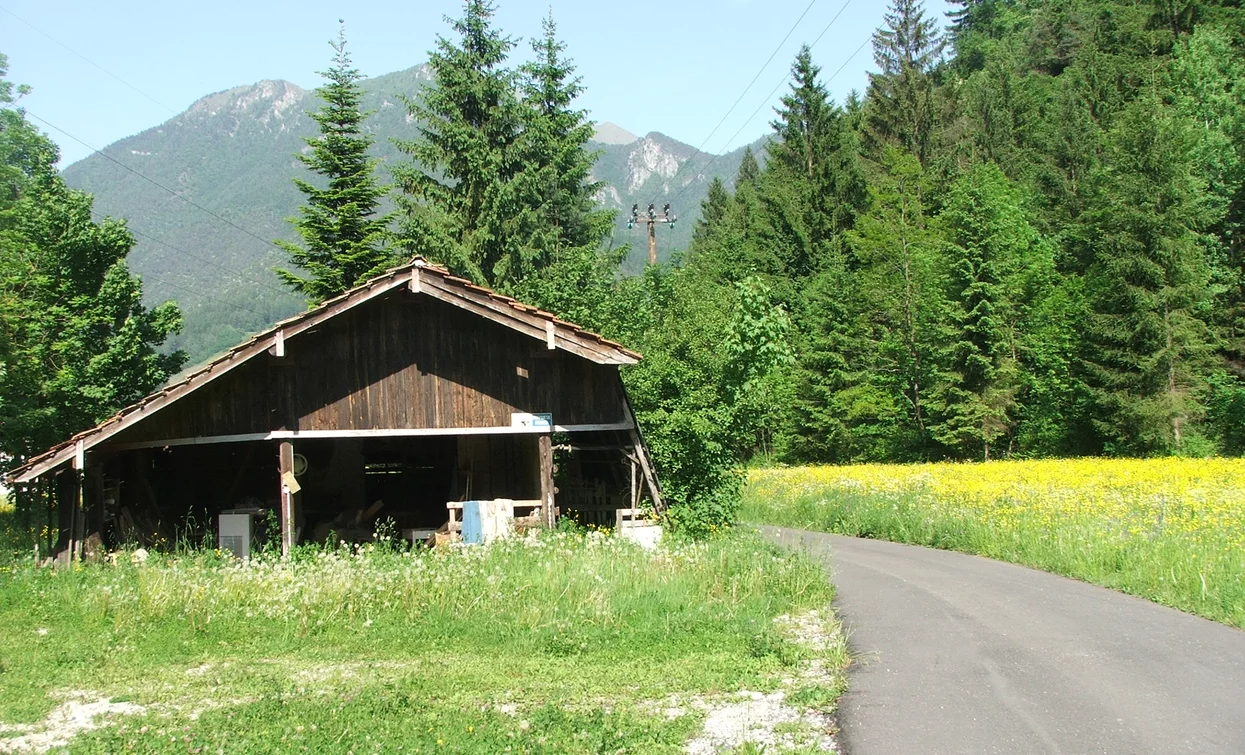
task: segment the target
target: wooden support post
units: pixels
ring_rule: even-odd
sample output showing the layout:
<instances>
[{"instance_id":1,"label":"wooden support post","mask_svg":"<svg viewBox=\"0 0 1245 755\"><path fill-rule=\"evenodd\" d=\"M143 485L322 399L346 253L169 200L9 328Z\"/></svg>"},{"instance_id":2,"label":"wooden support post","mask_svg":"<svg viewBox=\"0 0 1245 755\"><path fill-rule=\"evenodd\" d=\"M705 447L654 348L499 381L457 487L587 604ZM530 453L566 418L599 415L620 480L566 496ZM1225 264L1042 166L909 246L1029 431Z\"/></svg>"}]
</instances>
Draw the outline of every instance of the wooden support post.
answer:
<instances>
[{"instance_id":1,"label":"wooden support post","mask_svg":"<svg viewBox=\"0 0 1245 755\"><path fill-rule=\"evenodd\" d=\"M659 514L665 510L659 486L642 438L637 429L632 429L631 434L631 439L638 462L655 509Z\"/></svg>"},{"instance_id":2,"label":"wooden support post","mask_svg":"<svg viewBox=\"0 0 1245 755\"><path fill-rule=\"evenodd\" d=\"M630 485L629 507L634 512L638 509L640 494L637 473L637 463L635 457L629 455Z\"/></svg>"},{"instance_id":3,"label":"wooden support post","mask_svg":"<svg viewBox=\"0 0 1245 755\"><path fill-rule=\"evenodd\" d=\"M648 222L648 237L649 265L657 265L657 250L655 228L655 220L651 218Z\"/></svg>"},{"instance_id":4,"label":"wooden support post","mask_svg":"<svg viewBox=\"0 0 1245 755\"><path fill-rule=\"evenodd\" d=\"M56 474L52 481L53 492L57 513L57 541L52 554L58 564L65 565L71 563L77 550L79 519L78 506L81 486L79 482L79 473L72 468Z\"/></svg>"},{"instance_id":5,"label":"wooden support post","mask_svg":"<svg viewBox=\"0 0 1245 755\"><path fill-rule=\"evenodd\" d=\"M553 528L556 523L555 503L556 497L556 489L554 485L554 469L551 436L547 434L543 434L538 437L538 449L540 472L540 482L543 520L546 527Z\"/></svg>"},{"instance_id":6,"label":"wooden support post","mask_svg":"<svg viewBox=\"0 0 1245 755\"><path fill-rule=\"evenodd\" d=\"M279 443L279 464L281 516L281 533L282 553L283 557L289 557L294 545L294 490L292 490L294 455L293 444L287 441Z\"/></svg>"},{"instance_id":7,"label":"wooden support post","mask_svg":"<svg viewBox=\"0 0 1245 755\"><path fill-rule=\"evenodd\" d=\"M72 558L79 561L84 554L84 543L87 528L86 524L84 499L85 477L85 448L83 440L76 442L73 470L75 485L72 545Z\"/></svg>"}]
</instances>

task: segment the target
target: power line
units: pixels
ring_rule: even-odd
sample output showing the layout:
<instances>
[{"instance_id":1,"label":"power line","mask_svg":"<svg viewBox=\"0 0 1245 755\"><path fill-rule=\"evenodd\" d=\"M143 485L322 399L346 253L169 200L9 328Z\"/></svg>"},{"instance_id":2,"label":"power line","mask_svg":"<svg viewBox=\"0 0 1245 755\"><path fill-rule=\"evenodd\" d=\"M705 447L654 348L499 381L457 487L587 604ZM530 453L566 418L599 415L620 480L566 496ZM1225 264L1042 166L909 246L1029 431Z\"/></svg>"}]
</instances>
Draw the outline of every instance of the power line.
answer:
<instances>
[{"instance_id":1,"label":"power line","mask_svg":"<svg viewBox=\"0 0 1245 755\"><path fill-rule=\"evenodd\" d=\"M789 30L732 105L699 146L688 160L684 162L684 166L689 164L698 156L703 153L704 148L755 84L818 0L811 0ZM674 181L682 170L682 166L670 180ZM658 200L655 195L652 199L652 204Z\"/></svg>"},{"instance_id":2,"label":"power line","mask_svg":"<svg viewBox=\"0 0 1245 755\"><path fill-rule=\"evenodd\" d=\"M234 302L229 302L218 298L199 290L186 287L172 281L167 278L154 273L137 273L140 280L153 279L167 286L193 295L205 300L219 304L225 307L255 315L261 322L268 324L272 321L272 317L241 304Z\"/></svg>"},{"instance_id":3,"label":"power line","mask_svg":"<svg viewBox=\"0 0 1245 755\"><path fill-rule=\"evenodd\" d=\"M126 229L131 233L198 261L215 267L234 276L239 283L245 282L242 271L234 270L207 258L199 256L191 252L171 244L132 227L127 222ZM271 291L282 294L290 293L282 289L269 285L258 279L246 279L250 282L255 283ZM91 214L100 222L109 218L92 209Z\"/></svg>"},{"instance_id":4,"label":"power line","mask_svg":"<svg viewBox=\"0 0 1245 755\"><path fill-rule=\"evenodd\" d=\"M153 279L168 286L207 300L215 302L229 308L251 313L266 322L271 318L267 315L238 303L226 301L215 297L201 290L189 288L174 282L165 276L149 272L136 274L142 279ZM168 248L217 267L236 276L240 276L238 272L220 265L210 260L198 257L193 254L154 237L127 226L125 230ZM90 214L98 223L109 219L92 209ZM279 289L268 287L279 293L286 293ZM244 283L241 277L236 277L237 282Z\"/></svg>"},{"instance_id":5,"label":"power line","mask_svg":"<svg viewBox=\"0 0 1245 755\"><path fill-rule=\"evenodd\" d=\"M92 66L134 91L155 104L176 115L177 111L156 99L134 85L78 52L33 24L4 7L0 6L0 10L9 15L41 35Z\"/></svg>"},{"instance_id":6,"label":"power line","mask_svg":"<svg viewBox=\"0 0 1245 755\"><path fill-rule=\"evenodd\" d=\"M730 138L724 143L721 149L725 150L727 145L733 142L771 100L779 89L787 83L791 75L789 71L778 83L761 103ZM871 34L824 82L828 84L833 81L872 40ZM716 154L699 172L690 183L685 185L675 196L672 202L677 201L696 179L701 177L723 154ZM838 16L837 14L810 46L810 49L816 46L829 30Z\"/></svg>"},{"instance_id":7,"label":"power line","mask_svg":"<svg viewBox=\"0 0 1245 755\"><path fill-rule=\"evenodd\" d=\"M24 110L26 114L84 146L127 171L161 189L178 199L223 223L265 244L281 249L281 247L271 240L262 237L236 224L195 202L183 196L178 192L141 173L45 119L28 110Z\"/></svg>"}]
</instances>

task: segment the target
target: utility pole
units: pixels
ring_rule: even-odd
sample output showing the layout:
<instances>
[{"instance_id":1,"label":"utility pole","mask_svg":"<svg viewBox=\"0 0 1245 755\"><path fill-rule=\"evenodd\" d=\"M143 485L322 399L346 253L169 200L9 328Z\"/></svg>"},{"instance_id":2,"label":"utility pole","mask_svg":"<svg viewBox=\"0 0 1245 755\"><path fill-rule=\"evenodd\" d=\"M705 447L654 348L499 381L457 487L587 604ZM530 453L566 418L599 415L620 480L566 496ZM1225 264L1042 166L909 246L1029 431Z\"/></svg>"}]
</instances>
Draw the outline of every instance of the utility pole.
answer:
<instances>
[{"instance_id":1,"label":"utility pole","mask_svg":"<svg viewBox=\"0 0 1245 755\"><path fill-rule=\"evenodd\" d=\"M678 217L672 214L669 202L664 205L661 217L657 215L654 202L649 204L645 219L647 223L649 247L649 265L657 265L657 253L655 228L658 222L668 224L669 228L673 230ZM640 220L639 204L634 203L627 228L632 229Z\"/></svg>"}]
</instances>

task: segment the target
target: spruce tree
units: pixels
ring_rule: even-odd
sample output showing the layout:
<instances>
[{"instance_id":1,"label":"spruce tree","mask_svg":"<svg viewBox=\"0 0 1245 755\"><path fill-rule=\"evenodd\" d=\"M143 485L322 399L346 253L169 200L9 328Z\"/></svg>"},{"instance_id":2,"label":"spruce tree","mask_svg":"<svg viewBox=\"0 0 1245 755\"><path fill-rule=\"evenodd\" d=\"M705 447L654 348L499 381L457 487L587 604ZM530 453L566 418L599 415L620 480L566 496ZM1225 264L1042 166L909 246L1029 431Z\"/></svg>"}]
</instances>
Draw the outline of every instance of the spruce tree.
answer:
<instances>
[{"instance_id":1,"label":"spruce tree","mask_svg":"<svg viewBox=\"0 0 1245 755\"><path fill-rule=\"evenodd\" d=\"M439 36L435 49L428 54L432 80L417 99L406 99L409 114L421 124L417 140L393 140L396 147L411 160L394 166L392 172L402 192L396 199L402 214L399 229L401 244L409 253L424 255L479 283L493 286L511 248L507 225L515 213L512 182L521 167L514 150L522 125L514 72L505 65L515 42L492 25L495 7L489 0L465 0L462 18L450 22L457 39Z\"/></svg>"},{"instance_id":2,"label":"spruce tree","mask_svg":"<svg viewBox=\"0 0 1245 755\"><path fill-rule=\"evenodd\" d=\"M954 6L953 10L948 11L946 15L951 23L951 33L957 42L962 38L972 33L983 33L989 31L992 23L1000 12L1000 6L1007 0L947 0L949 5Z\"/></svg>"},{"instance_id":3,"label":"spruce tree","mask_svg":"<svg viewBox=\"0 0 1245 755\"><path fill-rule=\"evenodd\" d=\"M688 255L688 266L694 268L698 275L707 276L723 285L735 286L750 276L761 276L765 285L782 291L781 300L787 302L795 300L781 257L775 253L772 245L764 243L763 238L769 230L759 193L759 167L750 150L746 150L735 182L736 192L732 195L718 177L711 182L707 199L702 205L702 216L693 232L693 238Z\"/></svg>"},{"instance_id":4,"label":"spruce tree","mask_svg":"<svg viewBox=\"0 0 1245 755\"><path fill-rule=\"evenodd\" d=\"M809 276L842 252L840 234L851 228L855 214L864 200L864 182L859 168L855 142L841 109L835 105L818 79L820 69L813 63L809 47L800 50L793 65L791 91L782 98L773 126L776 139L770 144L763 191L767 215L775 233L771 242L785 259L788 275L797 279Z\"/></svg>"},{"instance_id":5,"label":"spruce tree","mask_svg":"<svg viewBox=\"0 0 1245 755\"><path fill-rule=\"evenodd\" d=\"M949 347L947 366L951 374L938 391L939 416L932 433L957 457L990 459L1014 447L1015 433L1023 407L1028 358L1025 334L1035 332L1031 315L1055 284L1053 252L1030 223L1017 192L997 166L989 163L974 167L951 185L939 222L947 243L946 251Z\"/></svg>"},{"instance_id":6,"label":"spruce tree","mask_svg":"<svg viewBox=\"0 0 1245 755\"><path fill-rule=\"evenodd\" d=\"M725 221L731 202L731 196L720 177L715 176L709 186L706 198L702 203L701 214L693 231L693 245L702 244L709 238L712 233L720 228Z\"/></svg>"},{"instance_id":7,"label":"spruce tree","mask_svg":"<svg viewBox=\"0 0 1245 755\"><path fill-rule=\"evenodd\" d=\"M768 148L769 157L758 188L762 211L752 216L763 224L755 235L755 260L778 259L781 282L774 285L775 299L790 306L797 329L798 363L794 370L795 398L790 425L779 440L783 455L793 460L826 460L847 458L852 444L838 395L855 381L859 340L851 322L851 264L846 254L845 233L850 230L866 195L854 136L844 112L829 98L807 46L800 50L793 65L791 91L783 98L774 122L775 138ZM746 196L742 188L736 196Z\"/></svg>"},{"instance_id":8,"label":"spruce tree","mask_svg":"<svg viewBox=\"0 0 1245 755\"><path fill-rule=\"evenodd\" d=\"M751 145L747 145L743 154L740 166L738 170L735 184L737 190L740 185L748 184L755 187L759 181L760 173L760 168L754 152L753 151Z\"/></svg>"},{"instance_id":9,"label":"spruce tree","mask_svg":"<svg viewBox=\"0 0 1245 755\"><path fill-rule=\"evenodd\" d=\"M934 21L926 17L922 0L893 0L884 18L884 27L875 32L873 39L873 55L880 72L869 74L868 99L869 103L868 130L875 144L874 149L880 154L882 145L893 144L916 156L925 165L930 155L931 137L935 123L934 100L934 83L930 73L942 54L944 43Z\"/></svg>"},{"instance_id":10,"label":"spruce tree","mask_svg":"<svg viewBox=\"0 0 1245 755\"><path fill-rule=\"evenodd\" d=\"M946 274L939 252L942 240L929 227L924 197L929 193L929 179L914 156L892 147L884 152L881 172L870 185L870 209L858 219L856 229L851 235L851 247L860 269L857 276L859 296L866 313L860 326L871 342L866 373L853 393L851 414L868 427L857 430L856 435L869 438L884 458L910 460L936 457L931 439L932 407L938 388L946 382L944 347L948 309L943 290Z\"/></svg>"},{"instance_id":11,"label":"spruce tree","mask_svg":"<svg viewBox=\"0 0 1245 755\"><path fill-rule=\"evenodd\" d=\"M604 253L604 242L613 231L614 212L600 208L595 198L603 186L590 176L599 153L587 149L595 129L586 111L574 107L583 89L572 62L564 57L565 45L558 40L554 21L551 15L543 21L543 35L532 42L534 59L520 68L520 115L522 131L513 148L517 170L511 190L515 212L505 225L510 244L494 268L494 284L531 302L585 324L594 324L596 308L614 278L621 256Z\"/></svg>"},{"instance_id":12,"label":"spruce tree","mask_svg":"<svg viewBox=\"0 0 1245 755\"><path fill-rule=\"evenodd\" d=\"M745 149L734 183L735 189L724 218L724 225L732 229L734 236L732 240L735 251L726 263L737 267L737 276L757 274L764 276L771 287L781 289L785 288L783 257L774 244L766 243L766 238L773 235L762 196L761 179L762 171L750 146ZM780 298L784 301L794 301L794 297L788 294ZM731 277L732 282L739 281L741 277Z\"/></svg>"},{"instance_id":13,"label":"spruce tree","mask_svg":"<svg viewBox=\"0 0 1245 755\"><path fill-rule=\"evenodd\" d=\"M327 82L315 92L323 102L320 110L310 114L319 126L320 136L304 139L311 151L307 154L297 153L295 157L324 180L322 187L300 178L292 179L308 201L291 221L301 237L301 245L283 241L276 242L290 254L290 262L308 273L308 278L280 268L276 274L289 286L315 304L339 294L391 266L395 260L385 244L390 217L376 214L386 190L375 178L376 161L367 155L373 140L361 125L370 113L361 112L361 73L351 66L343 26L337 40L329 42L334 51L331 68L321 73Z\"/></svg>"},{"instance_id":14,"label":"spruce tree","mask_svg":"<svg viewBox=\"0 0 1245 755\"><path fill-rule=\"evenodd\" d=\"M1110 150L1102 170L1094 178L1094 196L1087 216L1094 238L1095 261L1086 275L1091 316L1083 362L1095 409L1094 424L1104 449L1117 453L1183 452L1188 441L1197 438L1207 377L1212 361L1214 335L1209 326L1212 303L1211 269L1201 234L1220 217L1195 166L1193 129L1165 105L1147 95L1130 106L1110 134Z\"/></svg>"}]
</instances>

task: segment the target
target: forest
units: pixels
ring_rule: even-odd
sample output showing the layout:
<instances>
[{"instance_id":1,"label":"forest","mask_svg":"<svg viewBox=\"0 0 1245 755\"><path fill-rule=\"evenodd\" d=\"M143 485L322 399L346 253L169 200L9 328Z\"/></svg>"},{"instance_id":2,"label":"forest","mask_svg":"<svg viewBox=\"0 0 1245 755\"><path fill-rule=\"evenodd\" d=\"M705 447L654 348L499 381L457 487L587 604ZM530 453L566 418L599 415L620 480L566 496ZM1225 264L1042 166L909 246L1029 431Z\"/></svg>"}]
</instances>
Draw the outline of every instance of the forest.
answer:
<instances>
[{"instance_id":1,"label":"forest","mask_svg":"<svg viewBox=\"0 0 1245 755\"><path fill-rule=\"evenodd\" d=\"M1080 456L1238 455L1245 451L1245 70L1245 13L1232 0L959 0L949 18L931 15L919 0L893 0L871 44L875 65L866 92L833 96L809 47L798 53L765 149L746 155L734 182L713 181L691 243L672 263L621 276L622 251L607 244L615 220L596 204L590 116L574 104L584 87L550 17L527 62L513 64L517 43L494 26L491 2L469 0L429 55L435 85L405 102L421 138L395 145L406 158L388 185L376 172L358 82L341 36L321 90L320 133L299 156L309 172L295 178L305 198L282 280L314 304L415 253L637 348L646 358L624 376L671 500L671 522L696 534L733 522L745 465L758 459L779 463L954 460ZM25 123L6 82L0 146L0 243L4 256L0 297L0 445L8 466L141 396L180 367L180 357L158 349L179 322L174 306L143 310L140 285L124 269L125 224L91 219L88 198L57 184L45 139ZM48 231L71 223L81 244Z\"/></svg>"}]
</instances>

